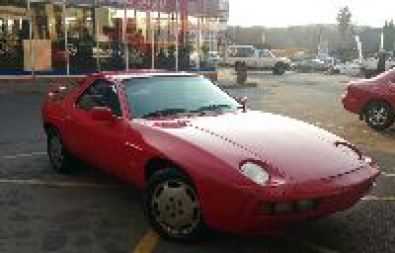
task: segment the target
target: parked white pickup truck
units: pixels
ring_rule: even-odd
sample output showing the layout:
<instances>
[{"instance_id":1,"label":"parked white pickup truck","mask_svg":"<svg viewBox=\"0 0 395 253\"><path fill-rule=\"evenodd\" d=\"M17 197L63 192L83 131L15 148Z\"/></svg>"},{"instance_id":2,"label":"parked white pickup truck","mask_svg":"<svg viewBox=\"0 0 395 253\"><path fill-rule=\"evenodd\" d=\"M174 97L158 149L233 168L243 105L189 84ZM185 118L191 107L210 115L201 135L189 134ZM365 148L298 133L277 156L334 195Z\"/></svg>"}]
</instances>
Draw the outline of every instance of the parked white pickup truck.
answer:
<instances>
[{"instance_id":1,"label":"parked white pickup truck","mask_svg":"<svg viewBox=\"0 0 395 253\"><path fill-rule=\"evenodd\" d=\"M371 58L364 59L361 64L361 71L363 75L367 78L370 78L377 75L379 73L377 69L378 65L378 58L370 57ZM395 68L395 62L394 58L391 57L387 59L385 63L385 70L387 70Z\"/></svg>"},{"instance_id":2,"label":"parked white pickup truck","mask_svg":"<svg viewBox=\"0 0 395 253\"><path fill-rule=\"evenodd\" d=\"M227 52L226 50L225 64L231 66L235 66L245 63L248 68L260 69L265 70L272 70L274 75L281 75L285 73L285 71L289 69L291 61L287 58L283 57L276 57L270 50L264 49L257 49L253 46L249 45L232 45L234 46L229 46Z\"/></svg>"},{"instance_id":3,"label":"parked white pickup truck","mask_svg":"<svg viewBox=\"0 0 395 253\"><path fill-rule=\"evenodd\" d=\"M375 70L377 69L378 61L379 61L377 58L371 57L362 61L362 67L368 70ZM386 70L387 70L391 69L395 67L395 60L392 58L388 58L386 61Z\"/></svg>"}]
</instances>

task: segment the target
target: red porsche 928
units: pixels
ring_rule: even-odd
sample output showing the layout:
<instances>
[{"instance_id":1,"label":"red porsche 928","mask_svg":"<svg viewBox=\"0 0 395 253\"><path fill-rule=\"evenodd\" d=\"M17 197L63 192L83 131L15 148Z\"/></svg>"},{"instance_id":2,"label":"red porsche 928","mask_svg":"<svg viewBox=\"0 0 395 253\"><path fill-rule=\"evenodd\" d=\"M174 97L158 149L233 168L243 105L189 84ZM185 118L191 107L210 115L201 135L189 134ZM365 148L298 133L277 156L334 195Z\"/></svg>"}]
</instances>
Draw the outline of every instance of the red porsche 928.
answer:
<instances>
[{"instance_id":1,"label":"red porsche 928","mask_svg":"<svg viewBox=\"0 0 395 253\"><path fill-rule=\"evenodd\" d=\"M48 153L51 164L57 172L66 172L73 168L73 161L83 161L143 190L145 211L152 226L159 234L168 239L183 240L196 239L203 235L207 228L234 233L270 233L281 230L289 224L325 216L352 207L369 191L379 173L378 164L349 142L324 130L300 121L277 115L247 109L244 102L234 99L209 80L195 74L155 72L128 73L96 73L76 85L58 87L50 90L42 108L43 124L47 135Z\"/></svg>"}]
</instances>

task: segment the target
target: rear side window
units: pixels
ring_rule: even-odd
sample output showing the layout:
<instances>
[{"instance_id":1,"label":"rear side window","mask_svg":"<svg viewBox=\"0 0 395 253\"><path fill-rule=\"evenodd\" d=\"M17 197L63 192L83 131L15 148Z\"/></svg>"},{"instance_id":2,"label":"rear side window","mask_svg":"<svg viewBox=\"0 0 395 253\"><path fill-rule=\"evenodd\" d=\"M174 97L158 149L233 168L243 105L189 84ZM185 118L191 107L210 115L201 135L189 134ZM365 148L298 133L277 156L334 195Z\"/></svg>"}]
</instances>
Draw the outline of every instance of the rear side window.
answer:
<instances>
[{"instance_id":1,"label":"rear side window","mask_svg":"<svg viewBox=\"0 0 395 253\"><path fill-rule=\"evenodd\" d=\"M122 116L121 108L120 104L119 99L115 85L105 80L95 80L91 85L86 91L82 94L77 103L78 108L87 111L91 110L94 107L107 107L111 109L116 116Z\"/></svg>"},{"instance_id":2,"label":"rear side window","mask_svg":"<svg viewBox=\"0 0 395 253\"><path fill-rule=\"evenodd\" d=\"M267 57L271 57L271 55L269 51L267 50L263 50L261 51L260 52L260 57L262 58Z\"/></svg>"}]
</instances>

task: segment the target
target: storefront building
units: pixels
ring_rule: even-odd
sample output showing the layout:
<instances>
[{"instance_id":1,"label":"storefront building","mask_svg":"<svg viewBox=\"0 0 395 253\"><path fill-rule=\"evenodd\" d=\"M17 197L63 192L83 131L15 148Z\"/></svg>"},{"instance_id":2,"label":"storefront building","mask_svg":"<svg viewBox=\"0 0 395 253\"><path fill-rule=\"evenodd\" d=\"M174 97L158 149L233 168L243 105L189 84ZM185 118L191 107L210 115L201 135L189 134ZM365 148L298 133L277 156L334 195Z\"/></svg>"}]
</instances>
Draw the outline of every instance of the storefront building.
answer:
<instances>
[{"instance_id":1,"label":"storefront building","mask_svg":"<svg viewBox=\"0 0 395 253\"><path fill-rule=\"evenodd\" d=\"M83 74L100 71L123 70L139 68L148 68L182 70L187 70L193 67L206 67L210 64L206 60L209 51L218 51L222 48L223 32L227 23L229 8L228 0L0 0L0 74L29 74L33 73L62 75ZM191 55L198 55L197 60L191 60Z\"/></svg>"}]
</instances>

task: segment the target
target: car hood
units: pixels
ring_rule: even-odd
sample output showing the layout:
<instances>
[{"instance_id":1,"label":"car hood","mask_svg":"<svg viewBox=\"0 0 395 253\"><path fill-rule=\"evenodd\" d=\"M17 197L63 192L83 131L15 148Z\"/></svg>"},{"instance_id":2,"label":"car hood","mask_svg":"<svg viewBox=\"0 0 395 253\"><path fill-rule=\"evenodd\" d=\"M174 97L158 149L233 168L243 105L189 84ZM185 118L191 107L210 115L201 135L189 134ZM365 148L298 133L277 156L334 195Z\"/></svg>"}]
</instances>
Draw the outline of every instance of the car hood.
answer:
<instances>
[{"instance_id":1,"label":"car hood","mask_svg":"<svg viewBox=\"0 0 395 253\"><path fill-rule=\"evenodd\" d=\"M279 61L280 60L286 63L291 63L291 60L289 58L285 57L279 57Z\"/></svg>"},{"instance_id":2,"label":"car hood","mask_svg":"<svg viewBox=\"0 0 395 253\"><path fill-rule=\"evenodd\" d=\"M175 124L155 123L156 127L174 136L205 150L223 160L235 165L249 159L258 160L268 165L271 171L288 181L304 182L311 180L318 180L336 177L361 167L363 163L356 151L344 145L336 145L336 141L348 144L345 140L315 126L290 118L268 113L250 111L245 113L231 113L210 117L198 117L181 121Z\"/></svg>"}]
</instances>

